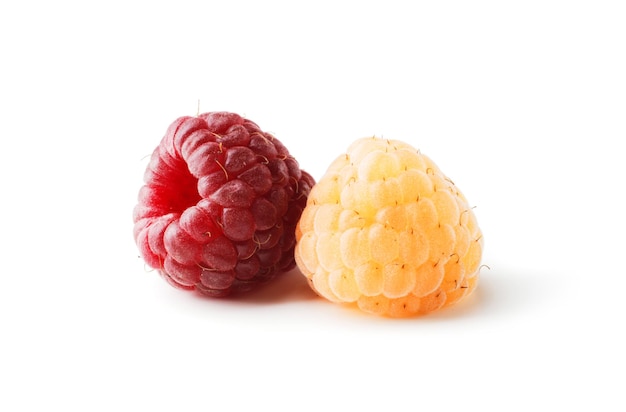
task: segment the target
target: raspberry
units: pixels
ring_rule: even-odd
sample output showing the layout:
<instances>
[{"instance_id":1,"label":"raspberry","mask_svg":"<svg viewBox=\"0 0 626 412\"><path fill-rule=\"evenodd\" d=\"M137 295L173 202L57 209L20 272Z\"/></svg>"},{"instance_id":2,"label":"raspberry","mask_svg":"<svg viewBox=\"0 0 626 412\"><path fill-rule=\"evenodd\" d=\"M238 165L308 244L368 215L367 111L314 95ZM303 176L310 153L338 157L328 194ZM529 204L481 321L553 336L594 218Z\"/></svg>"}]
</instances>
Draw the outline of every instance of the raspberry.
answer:
<instances>
[{"instance_id":1,"label":"raspberry","mask_svg":"<svg viewBox=\"0 0 626 412\"><path fill-rule=\"evenodd\" d=\"M172 123L159 145L154 151L144 176L145 185L139 190L138 203L133 211L134 237L143 258L148 265L158 270L161 275L175 287L198 291L206 295L217 297L248 290L294 267L295 228L315 180L302 170L283 144L271 134L263 132L257 124L234 113L213 112L191 117L181 117Z\"/></svg>"},{"instance_id":2,"label":"raspberry","mask_svg":"<svg viewBox=\"0 0 626 412\"><path fill-rule=\"evenodd\" d=\"M315 292L331 301L355 305L364 311L390 317L399 317L425 314L455 303L471 293L476 286L483 245L483 239L474 214L464 196L430 159L404 142L365 137L354 142L345 154L337 158L311 191L296 230L297 243L295 257L298 266Z\"/></svg>"}]
</instances>

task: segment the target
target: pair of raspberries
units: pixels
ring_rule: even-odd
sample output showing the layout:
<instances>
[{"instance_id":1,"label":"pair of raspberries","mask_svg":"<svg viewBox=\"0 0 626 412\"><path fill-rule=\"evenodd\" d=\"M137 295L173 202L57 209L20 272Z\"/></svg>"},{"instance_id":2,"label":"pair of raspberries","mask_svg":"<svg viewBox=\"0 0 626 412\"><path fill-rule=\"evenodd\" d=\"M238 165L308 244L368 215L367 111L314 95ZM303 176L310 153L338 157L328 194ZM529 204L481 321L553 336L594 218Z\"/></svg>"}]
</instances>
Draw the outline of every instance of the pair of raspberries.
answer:
<instances>
[{"instance_id":1,"label":"pair of raspberries","mask_svg":"<svg viewBox=\"0 0 626 412\"><path fill-rule=\"evenodd\" d=\"M303 170L282 143L250 120L230 112L211 112L192 117L182 117L173 122L151 157L133 215L135 239L144 261L175 287L197 291L205 295L219 297L247 291L297 266L318 294L333 302L352 304L367 312L394 317L424 314L452 304L467 296L476 286L483 245L482 235L473 212L464 196L430 159L404 142L374 138L359 139L332 163L323 177L317 182Z\"/></svg>"}]
</instances>

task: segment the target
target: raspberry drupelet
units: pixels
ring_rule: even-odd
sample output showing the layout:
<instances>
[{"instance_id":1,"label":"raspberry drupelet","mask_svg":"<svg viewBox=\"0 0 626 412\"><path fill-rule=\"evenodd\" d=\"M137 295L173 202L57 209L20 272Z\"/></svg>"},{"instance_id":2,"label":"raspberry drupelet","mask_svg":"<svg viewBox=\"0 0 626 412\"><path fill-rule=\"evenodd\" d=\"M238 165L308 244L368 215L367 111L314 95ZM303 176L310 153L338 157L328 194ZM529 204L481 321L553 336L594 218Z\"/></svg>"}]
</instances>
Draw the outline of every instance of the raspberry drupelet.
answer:
<instances>
[{"instance_id":1,"label":"raspberry drupelet","mask_svg":"<svg viewBox=\"0 0 626 412\"><path fill-rule=\"evenodd\" d=\"M256 123L231 112L211 112L192 117L181 117L172 123L151 157L133 214L135 240L145 262L175 287L196 291L212 297L221 297L248 290L294 267L295 228L314 182L309 174L301 170L298 163L280 141L270 134L262 131Z\"/></svg>"},{"instance_id":2,"label":"raspberry drupelet","mask_svg":"<svg viewBox=\"0 0 626 412\"><path fill-rule=\"evenodd\" d=\"M425 314L456 303L471 293L476 288L483 246L483 238L472 209L461 192L429 158L404 142L377 138L365 138L355 141L344 155L339 156L313 188L296 230L297 244L295 255L298 266L316 292L330 301L355 305L364 311L390 317L400 317Z\"/></svg>"}]
</instances>

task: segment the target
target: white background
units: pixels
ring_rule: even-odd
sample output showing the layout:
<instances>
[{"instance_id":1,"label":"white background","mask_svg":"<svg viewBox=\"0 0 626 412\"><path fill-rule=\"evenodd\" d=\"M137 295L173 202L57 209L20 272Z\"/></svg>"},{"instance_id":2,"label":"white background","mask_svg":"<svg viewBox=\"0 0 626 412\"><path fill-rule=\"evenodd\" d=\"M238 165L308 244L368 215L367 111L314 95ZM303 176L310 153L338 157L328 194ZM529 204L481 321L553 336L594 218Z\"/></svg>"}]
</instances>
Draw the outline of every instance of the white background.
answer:
<instances>
[{"instance_id":1,"label":"white background","mask_svg":"<svg viewBox=\"0 0 626 412\"><path fill-rule=\"evenodd\" d=\"M1 181L0 410L64 410L452 410L624 410L624 315L626 225L623 140L626 135L626 9L621 1L319 1L310 3L279 1L74 2L4 2L0 7L0 177ZM368 316L316 298L296 271L239 301L208 300L174 289L143 265L132 238L132 211L148 157L174 118L197 113L199 100L201 111L229 110L250 118L284 142L303 167L318 180L329 163L359 137L375 135L407 141L432 158L473 203L486 241L481 282L474 296L457 307L423 318L396 321Z\"/></svg>"}]
</instances>

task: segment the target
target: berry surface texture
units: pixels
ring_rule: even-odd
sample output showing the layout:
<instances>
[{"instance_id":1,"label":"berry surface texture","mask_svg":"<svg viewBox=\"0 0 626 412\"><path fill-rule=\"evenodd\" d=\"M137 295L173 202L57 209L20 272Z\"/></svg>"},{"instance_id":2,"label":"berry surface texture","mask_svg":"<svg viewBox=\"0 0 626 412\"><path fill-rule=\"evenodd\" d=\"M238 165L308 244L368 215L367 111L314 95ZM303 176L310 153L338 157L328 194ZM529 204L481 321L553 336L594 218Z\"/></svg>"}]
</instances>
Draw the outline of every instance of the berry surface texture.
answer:
<instances>
[{"instance_id":1,"label":"berry surface texture","mask_svg":"<svg viewBox=\"0 0 626 412\"><path fill-rule=\"evenodd\" d=\"M373 137L360 139L352 143L346 153L336 159L311 191L296 230L297 245L295 253L296 263L314 291L330 301L355 306L366 312L391 317L403 317L423 315L454 304L467 296L476 288L483 247L483 238L474 213L463 194L428 157L404 142Z\"/></svg>"},{"instance_id":2,"label":"berry surface texture","mask_svg":"<svg viewBox=\"0 0 626 412\"><path fill-rule=\"evenodd\" d=\"M277 138L261 130L257 124L236 114L227 112L211 112L192 117L180 117L170 125L159 145L152 154L133 214L135 240L144 261L175 287L196 291L212 297L221 297L248 290L294 267L295 229L314 181L310 175L300 169L299 164Z\"/></svg>"}]
</instances>

